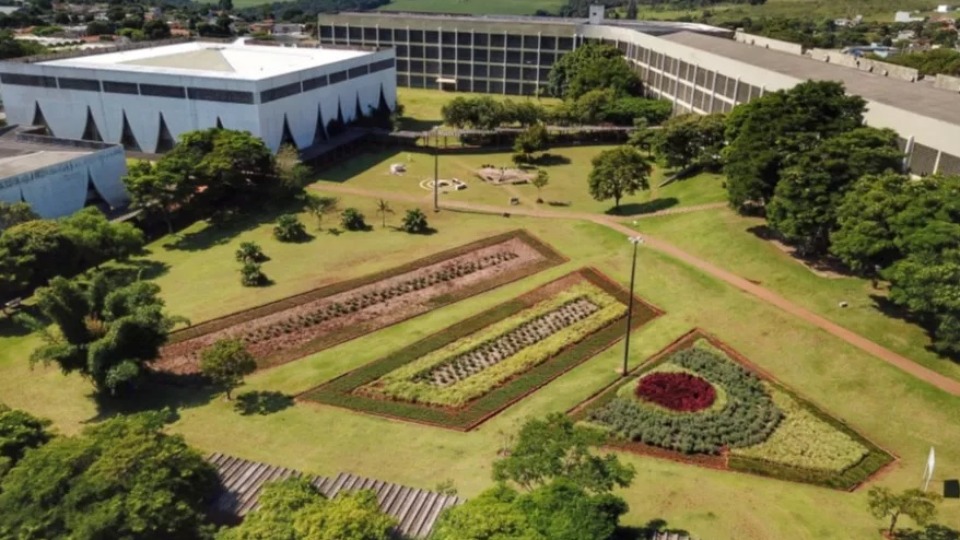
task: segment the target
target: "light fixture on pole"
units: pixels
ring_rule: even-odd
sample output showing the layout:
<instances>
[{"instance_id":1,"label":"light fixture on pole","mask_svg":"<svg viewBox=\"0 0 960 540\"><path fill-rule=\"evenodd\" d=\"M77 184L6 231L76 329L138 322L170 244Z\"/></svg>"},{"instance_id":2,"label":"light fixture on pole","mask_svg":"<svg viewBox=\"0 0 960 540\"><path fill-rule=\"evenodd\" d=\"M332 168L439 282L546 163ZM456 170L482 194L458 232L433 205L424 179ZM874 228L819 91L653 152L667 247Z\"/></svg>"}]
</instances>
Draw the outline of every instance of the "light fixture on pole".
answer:
<instances>
[{"instance_id":1,"label":"light fixture on pole","mask_svg":"<svg viewBox=\"0 0 960 540\"><path fill-rule=\"evenodd\" d=\"M628 373L628 365L631 329L632 325L632 315L634 299L634 292L636 265L638 246L644 243L642 236L638 236L629 237L629 242L633 245L628 306L626 321L625 336L625 344L623 362L621 374L625 378Z\"/></svg>"}]
</instances>

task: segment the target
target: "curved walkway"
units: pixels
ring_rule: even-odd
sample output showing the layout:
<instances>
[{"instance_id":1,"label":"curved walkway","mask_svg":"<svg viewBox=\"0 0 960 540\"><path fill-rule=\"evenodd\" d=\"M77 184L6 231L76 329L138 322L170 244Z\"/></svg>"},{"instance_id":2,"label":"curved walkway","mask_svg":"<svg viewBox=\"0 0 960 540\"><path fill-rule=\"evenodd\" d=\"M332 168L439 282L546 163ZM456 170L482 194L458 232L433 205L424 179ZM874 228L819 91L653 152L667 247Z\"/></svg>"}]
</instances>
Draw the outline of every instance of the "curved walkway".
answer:
<instances>
[{"instance_id":1,"label":"curved walkway","mask_svg":"<svg viewBox=\"0 0 960 540\"><path fill-rule=\"evenodd\" d=\"M913 361L827 319L775 293L711 263L684 251L670 243L644 233L645 245L683 262L785 311L910 374L952 395L960 396L960 382L940 374ZM576 219L588 221L604 226L628 236L639 234L614 217L589 213L561 212L542 209L532 209L518 206L509 208L461 201L441 200L441 208L445 209L494 214L502 214L553 219ZM424 203L424 196L411 196L385 191L351 187L340 184L324 184L315 188L325 191L386 199L404 202ZM712 209L725 206L720 203L673 209L637 216L632 219ZM432 205L432 195L427 199Z\"/></svg>"}]
</instances>

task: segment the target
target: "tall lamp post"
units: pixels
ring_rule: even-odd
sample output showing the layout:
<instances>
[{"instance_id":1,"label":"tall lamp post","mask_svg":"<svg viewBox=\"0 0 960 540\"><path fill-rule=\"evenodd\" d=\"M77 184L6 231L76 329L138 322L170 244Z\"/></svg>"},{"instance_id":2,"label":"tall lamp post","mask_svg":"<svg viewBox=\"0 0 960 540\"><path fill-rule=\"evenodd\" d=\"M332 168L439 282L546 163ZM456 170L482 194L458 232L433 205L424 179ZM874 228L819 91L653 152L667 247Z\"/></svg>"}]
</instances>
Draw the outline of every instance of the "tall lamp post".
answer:
<instances>
[{"instance_id":1,"label":"tall lamp post","mask_svg":"<svg viewBox=\"0 0 960 540\"><path fill-rule=\"evenodd\" d=\"M628 365L633 306L634 300L634 292L636 265L638 246L644 243L642 236L633 236L628 239L633 246L629 295L628 304L625 333L625 346L623 360L623 364L621 373L622 377L626 377L628 373Z\"/></svg>"}]
</instances>

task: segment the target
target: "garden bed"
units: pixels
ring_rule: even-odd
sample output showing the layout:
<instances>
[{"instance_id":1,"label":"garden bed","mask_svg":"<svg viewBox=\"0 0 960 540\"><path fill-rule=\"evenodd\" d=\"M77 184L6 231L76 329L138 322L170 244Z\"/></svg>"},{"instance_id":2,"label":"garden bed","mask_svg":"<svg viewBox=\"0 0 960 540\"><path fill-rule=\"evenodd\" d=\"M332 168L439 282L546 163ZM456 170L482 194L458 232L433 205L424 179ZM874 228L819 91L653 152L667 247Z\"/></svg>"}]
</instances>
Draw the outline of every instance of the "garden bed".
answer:
<instances>
[{"instance_id":1,"label":"garden bed","mask_svg":"<svg viewBox=\"0 0 960 540\"><path fill-rule=\"evenodd\" d=\"M572 416L586 425L608 432L610 446L631 452L714 468L746 472L851 491L896 459L848 426L802 398L717 339L700 330L694 330L679 339L638 368L628 377L614 383L571 411ZM711 398L707 383L717 389L716 404Z\"/></svg>"},{"instance_id":2,"label":"garden bed","mask_svg":"<svg viewBox=\"0 0 960 540\"><path fill-rule=\"evenodd\" d=\"M218 339L235 338L243 340L262 368L293 360L522 278L564 262L563 257L525 231L518 230L462 246L389 270L357 279L339 283L204 323L173 333L152 367L159 372L181 376L198 374L199 353Z\"/></svg>"},{"instance_id":3,"label":"garden bed","mask_svg":"<svg viewBox=\"0 0 960 540\"><path fill-rule=\"evenodd\" d=\"M422 340L302 394L299 399L400 419L465 431L473 428L621 339L629 293L594 269L588 268L575 272L443 330ZM661 314L660 310L635 298L632 327L637 328Z\"/></svg>"}]
</instances>

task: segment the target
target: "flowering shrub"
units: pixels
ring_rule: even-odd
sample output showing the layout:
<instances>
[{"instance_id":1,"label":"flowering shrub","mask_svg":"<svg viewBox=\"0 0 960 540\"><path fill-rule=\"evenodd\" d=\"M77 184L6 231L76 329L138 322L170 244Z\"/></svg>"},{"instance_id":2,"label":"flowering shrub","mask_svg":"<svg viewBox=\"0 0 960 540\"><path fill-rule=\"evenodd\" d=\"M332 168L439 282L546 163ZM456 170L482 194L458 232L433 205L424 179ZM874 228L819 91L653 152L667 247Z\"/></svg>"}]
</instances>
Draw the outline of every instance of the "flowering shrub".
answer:
<instances>
[{"instance_id":1,"label":"flowering shrub","mask_svg":"<svg viewBox=\"0 0 960 540\"><path fill-rule=\"evenodd\" d=\"M640 379L635 392L638 397L669 409L682 412L690 412L702 410L711 406L716 398L716 392L712 385L704 379L688 373L653 373Z\"/></svg>"}]
</instances>

